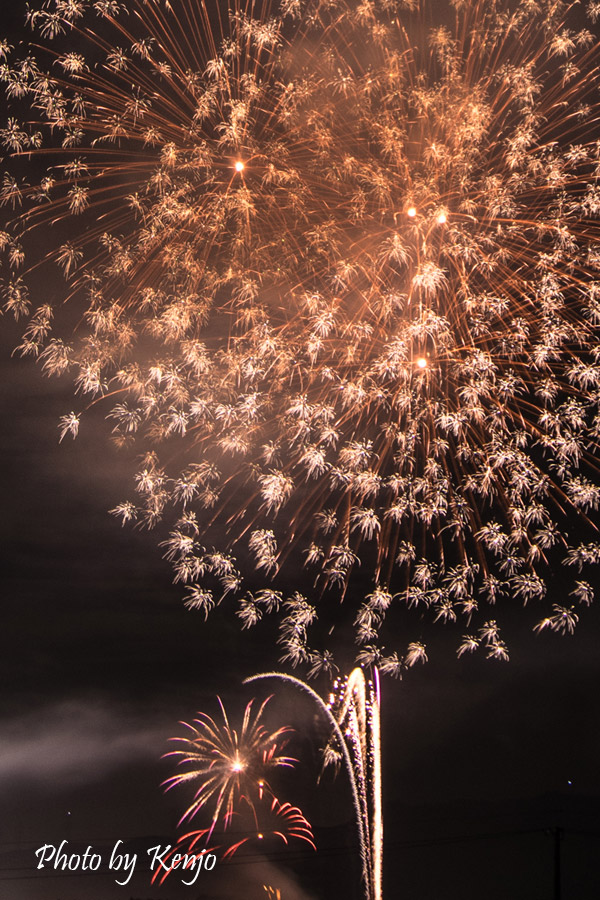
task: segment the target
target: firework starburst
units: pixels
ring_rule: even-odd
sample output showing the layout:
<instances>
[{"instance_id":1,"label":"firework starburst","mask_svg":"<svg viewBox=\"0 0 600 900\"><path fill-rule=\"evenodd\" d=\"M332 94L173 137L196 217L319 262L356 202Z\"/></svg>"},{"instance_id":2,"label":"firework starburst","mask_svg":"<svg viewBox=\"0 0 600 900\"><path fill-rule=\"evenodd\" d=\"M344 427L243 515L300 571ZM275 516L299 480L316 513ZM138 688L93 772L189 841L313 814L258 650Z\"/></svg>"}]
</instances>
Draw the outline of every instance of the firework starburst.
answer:
<instances>
[{"instance_id":1,"label":"firework starburst","mask_svg":"<svg viewBox=\"0 0 600 900\"><path fill-rule=\"evenodd\" d=\"M191 724L183 723L191 732L190 736L173 738L183 748L169 752L166 756L178 759L178 765L184 769L165 781L166 790L182 784L199 784L192 802L181 817L180 823L191 819L202 809L208 806L211 811L212 825L210 832L220 819L226 828L242 797L253 808L266 797L272 798L273 794L268 779L270 772L279 767L290 767L296 761L282 752L290 731L286 726L271 733L263 723L263 715L268 699L253 710L253 700L246 706L240 730L232 728L224 706L219 698L222 721L218 723L204 712Z\"/></svg>"},{"instance_id":2,"label":"firework starburst","mask_svg":"<svg viewBox=\"0 0 600 900\"><path fill-rule=\"evenodd\" d=\"M8 212L3 238L5 309L28 320L20 351L38 358L48 374L71 373L84 411L100 402L118 444L137 444L145 455L136 477L136 501L123 503L114 512L149 527L168 524L163 546L191 606L207 614L225 597L236 597L243 627L279 611L284 659L316 672L334 669L330 650L310 648L309 630L317 618L327 621L327 594L359 596L353 613L359 661L395 675L426 655L420 640L387 654L382 645L404 607L443 623L468 623L459 654L481 647L493 659L508 656L490 605L505 597L544 604L549 574L562 562L577 578L570 598L545 610L538 628L570 633L594 591L586 571L600 560L594 516L600 502L595 456L600 432L600 309L598 85L597 3L587 3L589 28L572 4L551 0L429 3L424 0L284 0L278 5L205 5L203 0L107 2L57 0L27 14L37 48L22 55L3 45L2 74L10 107L1 135L9 158L0 196ZM286 599L282 571L303 560L306 589ZM63 273L66 289L48 275L49 291L60 299L36 301L35 277L54 266ZM61 436L77 434L82 414L74 409L61 421ZM256 591L252 569L270 584Z\"/></svg>"}]
</instances>

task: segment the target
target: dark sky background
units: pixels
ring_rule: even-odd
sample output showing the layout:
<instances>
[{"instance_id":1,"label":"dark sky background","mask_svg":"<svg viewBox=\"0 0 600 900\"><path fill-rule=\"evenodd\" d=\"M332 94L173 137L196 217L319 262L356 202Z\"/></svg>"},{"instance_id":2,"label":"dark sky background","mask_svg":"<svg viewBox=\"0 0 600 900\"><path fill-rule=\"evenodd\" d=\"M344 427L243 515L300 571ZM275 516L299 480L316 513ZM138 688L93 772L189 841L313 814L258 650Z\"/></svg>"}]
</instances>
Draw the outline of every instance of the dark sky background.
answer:
<instances>
[{"instance_id":1,"label":"dark sky background","mask_svg":"<svg viewBox=\"0 0 600 900\"><path fill-rule=\"evenodd\" d=\"M316 784L318 736L310 708L293 693L281 691L273 702L270 722L297 726L298 772L286 781L287 798L300 805L314 824L319 849L316 855L299 843L258 849L219 864L190 888L176 883L151 887L146 848L172 840L184 803L182 791L164 795L159 783L171 773L167 740L200 709L216 714L215 693L240 712L253 693L240 685L244 677L276 666L276 650L256 632L241 632L234 616L218 613L208 622L184 609L153 535L122 528L106 511L130 494L128 464L110 445L100 416L75 440L58 444L58 417L76 406L67 383L45 380L35 365L10 356L20 332L5 316L0 341L1 598L0 667L0 893L1 900L162 900L264 897L263 883L279 887L283 900L325 900L361 897L350 801L342 776ZM562 898L588 900L600 896L600 692L600 610L582 610L580 626L572 638L532 634L537 610L515 610L505 633L512 654L509 664L455 656L456 637L439 628L427 636L429 664L412 670L403 682L384 681L382 706L385 821L385 897L421 900L454 897L464 900L552 900L557 827L561 829L560 847ZM140 855L134 878L125 887L115 884L115 873L65 873L36 869L36 848L65 840L74 854L90 845L106 859L118 839ZM570 588L558 582L553 586L557 603Z\"/></svg>"},{"instance_id":2,"label":"dark sky background","mask_svg":"<svg viewBox=\"0 0 600 900\"><path fill-rule=\"evenodd\" d=\"M164 795L159 783L170 774L167 739L200 709L216 714L215 693L239 713L252 691L241 687L242 677L276 666L276 651L255 632L241 632L235 617L218 614L207 623L184 608L153 536L121 528L106 511L130 493L126 463L110 445L101 418L76 440L58 444L57 417L74 407L69 386L43 378L37 367L9 355L18 329L4 318L0 371L3 564L1 570L3 609L0 716L0 897L12 900L102 900L138 898L262 897L262 882L279 886L285 899L360 896L349 800L342 776L316 785L317 732L309 708L292 693L280 692L272 712L273 724L295 723L301 765L286 787L286 797L302 806L315 825L319 847L316 855L298 843L286 852L275 846L266 858L256 852L220 864L196 887L150 887L146 848L171 840L185 799L182 792ZM595 607L584 611L574 637L532 634L537 610L515 610L507 634L512 659L507 665L477 658L455 659L456 635L436 628L427 637L430 663L411 671L403 682L384 681L382 706L386 845L386 895L433 900L453 884L452 896L544 900L553 896L554 839L549 828L565 829L561 847L563 898L597 898L600 885L598 869L600 790L599 615ZM34 850L66 839L74 853L89 845L107 856L117 839L136 842L140 856L134 881L118 887L111 875L38 872Z\"/></svg>"},{"instance_id":3,"label":"dark sky background","mask_svg":"<svg viewBox=\"0 0 600 900\"><path fill-rule=\"evenodd\" d=\"M172 770L161 756L180 719L190 720L199 708L216 714L215 692L238 712L253 693L240 685L243 677L276 665L276 652L255 633L241 632L233 615L209 620L184 609L153 536L120 528L106 510L128 494L126 466L104 437L100 421L76 440L57 444L57 419L74 405L67 386L43 378L35 367L9 355L17 329L5 319L1 368L2 578L3 610L0 717L0 896L9 900L113 900L117 898L178 898L177 886L150 888L145 849L173 837L185 794L163 794L159 784ZM456 637L439 628L428 635L429 664L411 671L403 682L384 681L382 701L387 895L434 899L453 884L451 896L542 899L553 897L554 827L565 829L561 847L564 898L598 897L600 702L598 694L598 610L590 609L573 637L535 636L530 630L537 613L519 610L507 635L512 654L510 664L454 656ZM200 886L184 888L182 897L261 897L263 881L279 886L285 898L359 897L350 805L342 777L315 785L317 735L309 708L292 693L280 692L272 713L274 724L295 723L301 766L287 783L288 797L306 810L317 831L319 854L293 844L287 853L275 846L269 860L256 853L219 864ZM140 855L135 881L121 887L109 876L36 871L35 849L67 839L73 853L90 845L107 856L117 839L136 840ZM348 882L339 893L342 873Z\"/></svg>"}]
</instances>

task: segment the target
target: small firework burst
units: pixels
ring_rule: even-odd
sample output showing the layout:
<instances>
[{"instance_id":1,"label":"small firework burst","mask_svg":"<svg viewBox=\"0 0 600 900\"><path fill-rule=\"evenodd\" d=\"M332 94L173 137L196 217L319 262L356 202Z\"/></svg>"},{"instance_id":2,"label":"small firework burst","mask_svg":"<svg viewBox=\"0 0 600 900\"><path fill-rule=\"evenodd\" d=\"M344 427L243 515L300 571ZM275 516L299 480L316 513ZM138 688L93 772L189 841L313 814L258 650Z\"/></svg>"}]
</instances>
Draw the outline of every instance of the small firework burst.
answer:
<instances>
[{"instance_id":1,"label":"small firework burst","mask_svg":"<svg viewBox=\"0 0 600 900\"><path fill-rule=\"evenodd\" d=\"M192 724L183 723L191 732L190 736L171 738L176 742L184 745L183 749L172 751L165 756L178 759L178 765L186 769L164 781L167 791L178 785L200 782L192 802L183 815L180 822L192 819L200 809L211 804L213 825L222 817L228 823L238 802L242 796L250 803L272 793L267 778L270 772L277 767L292 767L296 760L282 753L291 729L284 727L272 733L261 722L268 699L253 711L254 700L247 704L239 732L231 726L224 706L218 697L222 720L221 724L202 712Z\"/></svg>"},{"instance_id":2,"label":"small firework burst","mask_svg":"<svg viewBox=\"0 0 600 900\"><path fill-rule=\"evenodd\" d=\"M221 723L203 713L191 724L184 723L192 735L171 739L184 745L183 749L170 752L165 756L179 759L177 764L185 769L163 782L167 790L179 785L198 784L193 800L180 819L180 823L191 820L202 811L208 811L212 820L209 827L182 835L170 856L181 851L183 845L190 854L199 841L211 841L214 834L219 834L219 841L227 844L225 856L230 855L246 843L273 837L286 841L291 838L299 838L314 846L311 826L300 810L289 803L280 801L274 794L268 779L274 769L293 766L296 760L283 754L291 729L284 727L272 732L267 729L262 720L269 697L255 710L253 701L247 704L239 731L231 727L229 718L220 699Z\"/></svg>"}]
</instances>

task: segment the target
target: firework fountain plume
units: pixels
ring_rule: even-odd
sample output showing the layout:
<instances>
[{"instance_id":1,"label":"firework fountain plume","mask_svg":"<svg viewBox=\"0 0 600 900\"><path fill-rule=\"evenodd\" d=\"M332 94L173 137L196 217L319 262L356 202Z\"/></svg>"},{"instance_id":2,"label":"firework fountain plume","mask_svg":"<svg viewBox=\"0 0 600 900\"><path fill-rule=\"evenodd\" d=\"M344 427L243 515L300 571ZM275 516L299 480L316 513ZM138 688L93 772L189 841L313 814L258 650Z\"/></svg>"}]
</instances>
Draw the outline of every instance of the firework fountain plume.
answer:
<instances>
[{"instance_id":1,"label":"firework fountain plume","mask_svg":"<svg viewBox=\"0 0 600 900\"><path fill-rule=\"evenodd\" d=\"M362 668L355 668L346 679L336 679L327 703L307 684L294 676L273 672L256 675L246 679L246 683L274 679L298 688L313 700L331 728L331 741L324 751L324 765L342 760L350 785L354 805L362 867L362 877L366 900L382 900L382 872L383 834L379 680L377 669L373 670L375 681L367 684Z\"/></svg>"}]
</instances>

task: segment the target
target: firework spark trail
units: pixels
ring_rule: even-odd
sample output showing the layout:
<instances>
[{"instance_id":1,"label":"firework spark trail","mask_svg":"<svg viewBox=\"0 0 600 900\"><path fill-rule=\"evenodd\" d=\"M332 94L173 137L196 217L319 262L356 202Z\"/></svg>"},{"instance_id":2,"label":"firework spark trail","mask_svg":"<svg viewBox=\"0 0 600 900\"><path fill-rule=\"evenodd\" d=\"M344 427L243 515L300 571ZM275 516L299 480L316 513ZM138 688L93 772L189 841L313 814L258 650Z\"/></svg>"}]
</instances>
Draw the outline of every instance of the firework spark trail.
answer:
<instances>
[{"instance_id":1,"label":"firework spark trail","mask_svg":"<svg viewBox=\"0 0 600 900\"><path fill-rule=\"evenodd\" d=\"M255 680L276 679L295 686L310 696L324 715L337 739L337 743L343 758L351 789L358 835L362 869L362 875L365 888L368 892L370 881L370 864L369 851L364 829L364 821L363 812L359 789L355 775L352 758L342 731L330 708L312 688L300 679L284 673L270 672L252 676L243 683L251 683Z\"/></svg>"},{"instance_id":2,"label":"firework spark trail","mask_svg":"<svg viewBox=\"0 0 600 900\"><path fill-rule=\"evenodd\" d=\"M356 667L349 676L334 685L334 699L335 717L346 734L347 740L352 750L353 766L357 782L360 787L361 809L367 836L370 866L370 900L381 900L382 886L383 820L381 802L382 795L379 707L379 693L375 691L373 684L369 683L368 689L362 669Z\"/></svg>"},{"instance_id":3,"label":"firework spark trail","mask_svg":"<svg viewBox=\"0 0 600 900\"><path fill-rule=\"evenodd\" d=\"M229 832L230 820L225 824L223 833L219 838L219 843L210 846L209 841L214 840L213 827L192 831L180 836L176 844L161 857L161 865L154 872L151 881L163 884L172 873L197 868L202 862L204 857L218 850L222 850L222 860L232 856L242 847L250 842L261 842L268 838L278 838L288 845L290 838L296 838L306 842L316 851L311 825L300 809L271 795L269 803L255 804L242 795L235 811L241 817L248 806L252 814L253 824L250 829L239 828L233 833ZM262 801L268 795L263 794Z\"/></svg>"},{"instance_id":4,"label":"firework spark trail","mask_svg":"<svg viewBox=\"0 0 600 900\"><path fill-rule=\"evenodd\" d=\"M370 743L369 747L371 775L370 782L370 797L372 814L371 821L372 860L373 872L374 896L377 900L381 900L383 880L383 823L382 790L381 739L380 714L380 700L379 691L374 691L371 685L371 693L369 701L369 727ZM374 673L376 679L378 674L375 668Z\"/></svg>"},{"instance_id":5,"label":"firework spark trail","mask_svg":"<svg viewBox=\"0 0 600 900\"><path fill-rule=\"evenodd\" d=\"M383 833L380 730L379 710L380 706L379 692L371 682L368 689L362 669L356 667L340 685L334 686L338 696L335 715L341 726L346 722L351 731L354 751L354 766L364 787L363 814L367 822L369 836L368 840L371 865L371 888L373 900L381 900L382 884L382 865ZM374 668L374 679L378 678L377 668Z\"/></svg>"},{"instance_id":6,"label":"firework spark trail","mask_svg":"<svg viewBox=\"0 0 600 900\"><path fill-rule=\"evenodd\" d=\"M367 688L362 670L356 667L347 678L337 680L329 703L325 703L317 693L299 678L282 673L262 673L246 679L244 683L252 683L257 680L276 679L295 686L308 695L317 705L332 729L332 740L337 751L341 753L351 789L358 833L366 900L381 900L382 888L383 822L381 800L381 761L380 742L379 697L372 684Z\"/></svg>"},{"instance_id":7,"label":"firework spark trail","mask_svg":"<svg viewBox=\"0 0 600 900\"><path fill-rule=\"evenodd\" d=\"M594 593L587 571L600 562L595 514L600 504L597 453L600 430L600 256L599 252L600 164L597 40L559 0L433 4L423 0L284 0L256 11L250 2L210 8L200 0L130 2L56 2L28 12L34 47L21 58L2 43L0 69L10 107L0 137L8 154L0 192L8 220L2 233L4 308L28 319L20 351L38 358L47 374L71 374L87 411L103 402L116 443L146 452L136 478L136 501L120 504L114 513L149 528L167 522L164 552L187 591L187 605L208 614L225 597L234 598L244 628L279 612L283 660L319 671L335 671L330 648L310 646L330 630L324 592L357 597L354 625L358 661L395 675L427 656L420 641L387 654L383 646L411 607L441 623L478 620L458 649L505 660L508 651L487 607L503 597L544 602L550 575L562 561L575 576L571 599L544 611L536 629L571 633ZM56 300L33 304L37 280L57 266L67 279ZM306 592L285 598L287 567L295 570L300 554L307 567ZM85 415L75 409L61 420L61 436L76 435ZM597 3L586 4L592 25L600 15ZM255 590L256 577L269 580L269 588Z\"/></svg>"}]
</instances>

